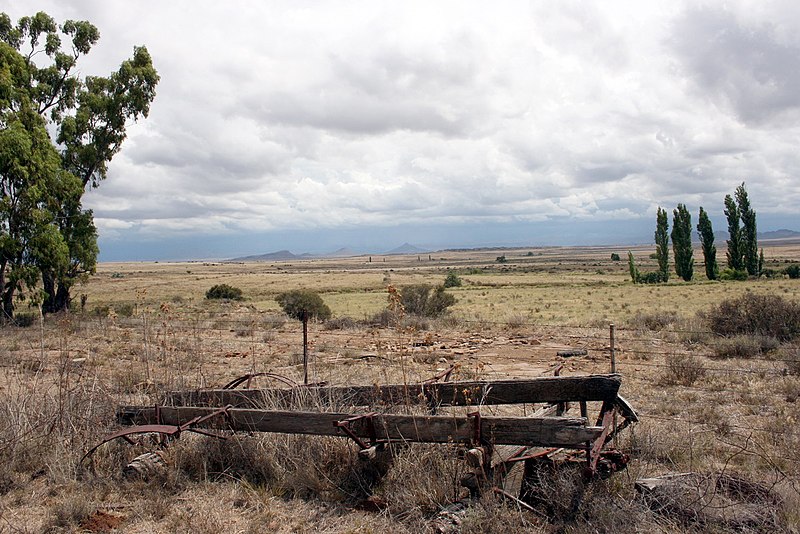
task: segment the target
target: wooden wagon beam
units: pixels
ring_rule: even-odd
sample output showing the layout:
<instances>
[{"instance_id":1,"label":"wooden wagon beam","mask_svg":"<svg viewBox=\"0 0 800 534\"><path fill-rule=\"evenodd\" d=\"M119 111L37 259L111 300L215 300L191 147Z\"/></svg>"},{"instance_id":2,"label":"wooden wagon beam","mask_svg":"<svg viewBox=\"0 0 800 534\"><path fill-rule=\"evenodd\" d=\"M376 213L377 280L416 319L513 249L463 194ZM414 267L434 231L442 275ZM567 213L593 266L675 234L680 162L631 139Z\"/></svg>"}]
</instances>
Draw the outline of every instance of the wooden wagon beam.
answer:
<instances>
[{"instance_id":1,"label":"wooden wagon beam","mask_svg":"<svg viewBox=\"0 0 800 534\"><path fill-rule=\"evenodd\" d=\"M616 374L563 377L546 377L533 379L469 381L422 384L371 386L349 386L280 388L240 390L212 389L189 391L176 391L167 393L165 404L176 406L210 406L265 407L293 402L301 405L317 402L327 405L358 406L391 405L410 403L428 403L444 406L483 405L533 403L557 403L571 401L613 401L616 397L621 384L621 376Z\"/></svg>"},{"instance_id":2,"label":"wooden wagon beam","mask_svg":"<svg viewBox=\"0 0 800 534\"><path fill-rule=\"evenodd\" d=\"M601 434L603 428L587 426L587 419L575 417L506 417L484 416L479 418L481 438L493 444L509 444L533 446L580 448ZM354 414L263 410L230 408L226 416L204 421L201 428L227 428L237 431L246 431L337 436L346 435L333 424L351 418ZM460 442L469 443L475 436L475 419L467 416L448 416L378 414L372 417L375 438L402 441L438 443ZM159 407L158 415L155 407L121 407L117 417L122 424L159 424L181 425L195 418L210 414L216 408L204 407ZM365 418L349 424L350 430L361 439L370 439L372 431Z\"/></svg>"}]
</instances>

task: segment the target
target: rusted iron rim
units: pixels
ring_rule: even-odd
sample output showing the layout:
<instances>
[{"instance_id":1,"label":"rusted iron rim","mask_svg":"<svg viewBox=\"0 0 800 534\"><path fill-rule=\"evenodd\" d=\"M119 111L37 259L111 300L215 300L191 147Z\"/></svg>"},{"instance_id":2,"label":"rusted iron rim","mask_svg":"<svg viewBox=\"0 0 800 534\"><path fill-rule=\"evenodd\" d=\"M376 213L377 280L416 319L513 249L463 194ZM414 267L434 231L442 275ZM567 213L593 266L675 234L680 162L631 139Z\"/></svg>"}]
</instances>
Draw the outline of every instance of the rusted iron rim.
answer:
<instances>
[{"instance_id":1,"label":"rusted iron rim","mask_svg":"<svg viewBox=\"0 0 800 534\"><path fill-rule=\"evenodd\" d=\"M227 439L227 436L204 429L195 426L222 414L228 419L228 410L233 407L229 405L203 416L199 416L192 419L181 425L151 424L134 426L117 431L107 436L83 455L79 463L79 465L96 452L99 447L115 439L122 438L131 443L133 443L129 436L139 434L157 433L163 437L161 444L162 447L166 446L167 440L179 438L180 434L185 431L189 431L215 438L222 439Z\"/></svg>"}]
</instances>

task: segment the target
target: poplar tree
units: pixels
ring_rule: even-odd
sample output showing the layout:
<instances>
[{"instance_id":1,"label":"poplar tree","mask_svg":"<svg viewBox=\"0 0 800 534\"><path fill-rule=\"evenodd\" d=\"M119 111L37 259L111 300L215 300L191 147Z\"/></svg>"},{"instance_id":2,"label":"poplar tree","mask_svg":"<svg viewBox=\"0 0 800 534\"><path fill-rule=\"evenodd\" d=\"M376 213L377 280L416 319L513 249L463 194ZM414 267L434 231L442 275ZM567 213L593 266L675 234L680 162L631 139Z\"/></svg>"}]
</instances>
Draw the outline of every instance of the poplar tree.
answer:
<instances>
[{"instance_id":1,"label":"poplar tree","mask_svg":"<svg viewBox=\"0 0 800 534\"><path fill-rule=\"evenodd\" d=\"M740 225L740 213L736 203L730 195L726 195L724 200L725 208L724 213L727 219L729 236L727 243L727 264L730 269L737 271L743 270L742 239Z\"/></svg>"},{"instance_id":2,"label":"poplar tree","mask_svg":"<svg viewBox=\"0 0 800 534\"><path fill-rule=\"evenodd\" d=\"M685 281L691 281L693 277L693 266L694 262L691 238L691 232L692 230L690 213L684 204L678 204L677 208L673 211L673 226L671 234L675 263L675 273Z\"/></svg>"},{"instance_id":3,"label":"poplar tree","mask_svg":"<svg viewBox=\"0 0 800 534\"><path fill-rule=\"evenodd\" d=\"M751 206L744 182L735 189L735 197L737 206L741 219L742 225L740 237L740 252L742 256L742 267L746 269L749 275L756 276L760 275L759 262L759 255L757 239L756 214Z\"/></svg>"},{"instance_id":4,"label":"poplar tree","mask_svg":"<svg viewBox=\"0 0 800 534\"><path fill-rule=\"evenodd\" d=\"M662 282L667 282L669 278L669 259L668 255L669 249L669 233L668 216L666 210L659 207L657 213L657 223L654 236L656 247L656 255L659 267L659 274Z\"/></svg>"},{"instance_id":5,"label":"poplar tree","mask_svg":"<svg viewBox=\"0 0 800 534\"><path fill-rule=\"evenodd\" d=\"M700 207L699 218L697 229L700 236L704 259L706 276L710 280L716 280L719 276L719 271L716 260L716 248L714 242L714 235L712 225L707 213L702 207Z\"/></svg>"}]
</instances>

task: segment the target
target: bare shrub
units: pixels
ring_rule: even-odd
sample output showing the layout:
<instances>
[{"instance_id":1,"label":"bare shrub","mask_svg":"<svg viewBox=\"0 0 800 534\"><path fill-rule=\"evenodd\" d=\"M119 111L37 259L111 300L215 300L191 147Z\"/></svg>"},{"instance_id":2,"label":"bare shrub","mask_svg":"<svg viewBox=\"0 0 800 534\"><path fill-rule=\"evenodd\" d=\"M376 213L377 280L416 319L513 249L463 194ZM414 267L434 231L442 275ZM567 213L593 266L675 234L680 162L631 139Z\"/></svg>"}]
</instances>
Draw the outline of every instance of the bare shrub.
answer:
<instances>
[{"instance_id":1,"label":"bare shrub","mask_svg":"<svg viewBox=\"0 0 800 534\"><path fill-rule=\"evenodd\" d=\"M779 347L780 344L776 338L770 336L758 335L737 335L732 337L718 339L714 345L714 355L719 358L749 358L758 357L771 351Z\"/></svg>"},{"instance_id":2,"label":"bare shrub","mask_svg":"<svg viewBox=\"0 0 800 534\"><path fill-rule=\"evenodd\" d=\"M786 366L786 371L787 373L795 376L800 375L800 346L796 345L790 345L782 348L782 358Z\"/></svg>"},{"instance_id":3,"label":"bare shrub","mask_svg":"<svg viewBox=\"0 0 800 534\"><path fill-rule=\"evenodd\" d=\"M661 383L667 385L674 385L691 386L698 380L702 378L706 375L706 370L702 358L689 354L674 354L667 357L666 362L666 366L660 379Z\"/></svg>"},{"instance_id":4,"label":"bare shrub","mask_svg":"<svg viewBox=\"0 0 800 534\"><path fill-rule=\"evenodd\" d=\"M631 327L643 330L658 331L662 330L678 321L678 314L674 311L659 311L647 313L639 311L628 321Z\"/></svg>"},{"instance_id":5,"label":"bare shrub","mask_svg":"<svg viewBox=\"0 0 800 534\"><path fill-rule=\"evenodd\" d=\"M329 319L325 322L323 328L326 330L348 330L355 329L359 327L358 321L348 316L338 317Z\"/></svg>"},{"instance_id":6,"label":"bare shrub","mask_svg":"<svg viewBox=\"0 0 800 534\"><path fill-rule=\"evenodd\" d=\"M777 295L760 295L749 293L734 299L726 299L706 313L705 317L711 330L721 336L752 335L769 336L784 341L790 340L800 334L800 303L787 300Z\"/></svg>"}]
</instances>

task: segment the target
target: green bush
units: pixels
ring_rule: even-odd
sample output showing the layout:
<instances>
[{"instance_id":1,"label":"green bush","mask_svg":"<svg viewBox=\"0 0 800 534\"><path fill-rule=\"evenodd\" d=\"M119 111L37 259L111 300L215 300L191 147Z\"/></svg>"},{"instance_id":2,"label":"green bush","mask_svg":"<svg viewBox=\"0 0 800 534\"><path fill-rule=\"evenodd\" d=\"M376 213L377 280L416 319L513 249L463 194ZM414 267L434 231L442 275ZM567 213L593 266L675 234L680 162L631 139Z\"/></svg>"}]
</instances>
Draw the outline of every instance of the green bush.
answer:
<instances>
[{"instance_id":1,"label":"green bush","mask_svg":"<svg viewBox=\"0 0 800 534\"><path fill-rule=\"evenodd\" d=\"M727 268L720 272L719 279L722 280L745 281L748 279L748 274L746 270L741 269L743 270Z\"/></svg>"},{"instance_id":2,"label":"green bush","mask_svg":"<svg viewBox=\"0 0 800 534\"><path fill-rule=\"evenodd\" d=\"M729 337L740 335L756 335L772 337L782 341L790 340L800 335L800 303L787 300L777 295L759 295L749 293L734 299L726 299L705 315L711 330L716 334Z\"/></svg>"},{"instance_id":3,"label":"green bush","mask_svg":"<svg viewBox=\"0 0 800 534\"><path fill-rule=\"evenodd\" d=\"M218 284L210 288L206 293L206 299L242 300L243 298L241 289L225 284Z\"/></svg>"},{"instance_id":4,"label":"green bush","mask_svg":"<svg viewBox=\"0 0 800 534\"><path fill-rule=\"evenodd\" d=\"M791 279L796 279L800 278L800 265L796 264L784 268L783 272Z\"/></svg>"},{"instance_id":5,"label":"green bush","mask_svg":"<svg viewBox=\"0 0 800 534\"><path fill-rule=\"evenodd\" d=\"M294 290L280 294L275 298L285 313L292 318L302 321L311 318L316 318L323 321L331 318L331 311L318 293L308 290Z\"/></svg>"},{"instance_id":6,"label":"green bush","mask_svg":"<svg viewBox=\"0 0 800 534\"><path fill-rule=\"evenodd\" d=\"M498 256L495 261L498 263L504 264L508 261L505 255L501 255L503 256Z\"/></svg>"},{"instance_id":7,"label":"green bush","mask_svg":"<svg viewBox=\"0 0 800 534\"><path fill-rule=\"evenodd\" d=\"M428 317L437 317L444 314L448 308L456 303L455 297L451 294L445 292L444 286L439 286L434 289L430 285L424 284L419 284L403 287L400 292L401 302L405 311L410 314Z\"/></svg>"},{"instance_id":8,"label":"green bush","mask_svg":"<svg viewBox=\"0 0 800 534\"><path fill-rule=\"evenodd\" d=\"M638 278L638 283L649 284L657 284L665 282L663 274L660 270L652 272L641 273Z\"/></svg>"},{"instance_id":9,"label":"green bush","mask_svg":"<svg viewBox=\"0 0 800 534\"><path fill-rule=\"evenodd\" d=\"M611 260L614 261L621 261L620 255L617 253L611 253Z\"/></svg>"},{"instance_id":10,"label":"green bush","mask_svg":"<svg viewBox=\"0 0 800 534\"><path fill-rule=\"evenodd\" d=\"M456 287L462 287L462 281L460 277L454 272L447 273L447 275L443 284L445 288Z\"/></svg>"}]
</instances>

